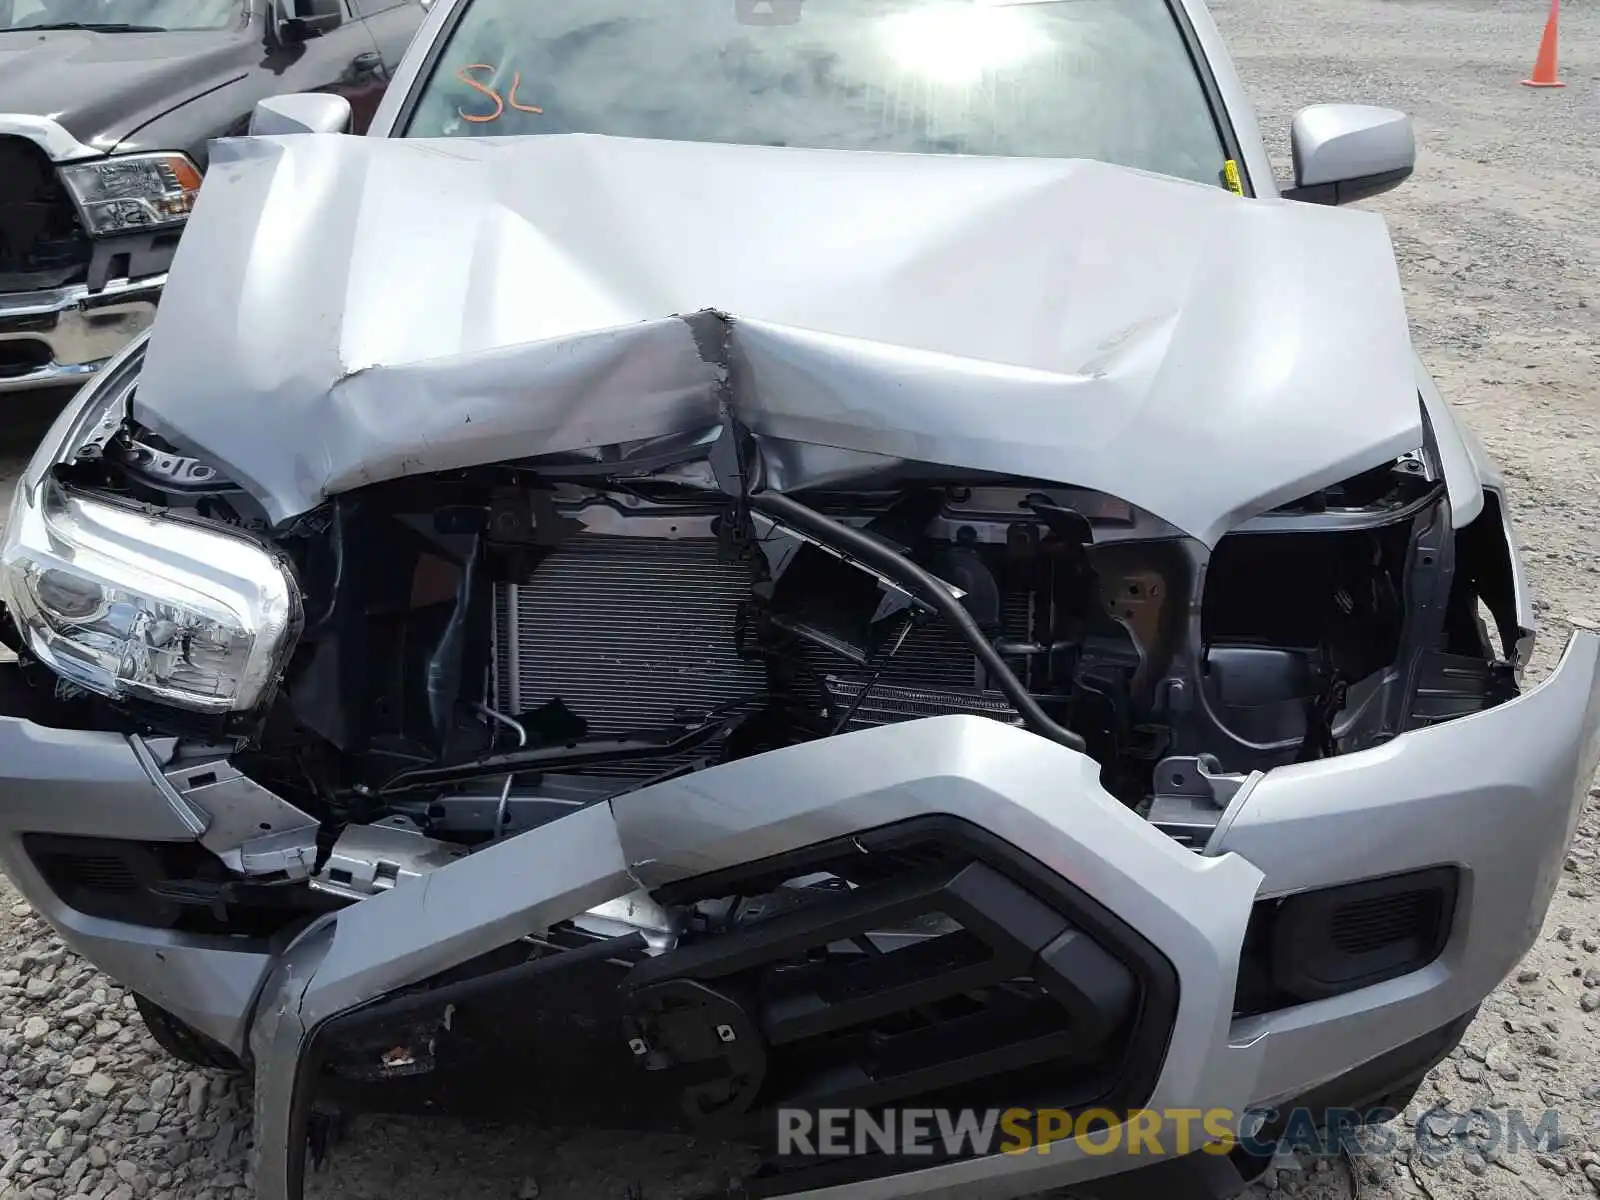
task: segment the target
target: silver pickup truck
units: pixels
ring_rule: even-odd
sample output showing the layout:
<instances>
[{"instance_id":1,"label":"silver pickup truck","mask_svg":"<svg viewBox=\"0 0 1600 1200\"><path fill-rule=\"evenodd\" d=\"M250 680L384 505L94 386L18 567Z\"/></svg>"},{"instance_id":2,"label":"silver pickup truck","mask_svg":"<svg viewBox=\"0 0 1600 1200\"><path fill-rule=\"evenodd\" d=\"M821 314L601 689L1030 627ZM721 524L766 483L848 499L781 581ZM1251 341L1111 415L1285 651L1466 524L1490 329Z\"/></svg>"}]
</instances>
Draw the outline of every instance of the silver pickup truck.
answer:
<instances>
[{"instance_id":1,"label":"silver pickup truck","mask_svg":"<svg viewBox=\"0 0 1600 1200\"><path fill-rule=\"evenodd\" d=\"M1314 106L1293 120L1294 183L1280 187L1217 32L1200 0L439 0L363 137L338 96L266 99L249 137L218 141L154 325L89 384L43 442L18 487L0 551L0 636L20 657L0 670L0 865L62 939L134 993L154 1037L188 1060L252 1071L259 1200L297 1200L326 1109L395 1108L720 1137L750 1151L728 1196L853 1200L1234 1195L1297 1127L1333 1131L1394 1116L1538 935L1600 751L1600 635L1577 629L1546 679L1523 677L1537 622L1501 477L1414 354L1391 241L1380 216L1341 205L1400 184L1416 150L1406 117L1370 106Z\"/></svg>"}]
</instances>

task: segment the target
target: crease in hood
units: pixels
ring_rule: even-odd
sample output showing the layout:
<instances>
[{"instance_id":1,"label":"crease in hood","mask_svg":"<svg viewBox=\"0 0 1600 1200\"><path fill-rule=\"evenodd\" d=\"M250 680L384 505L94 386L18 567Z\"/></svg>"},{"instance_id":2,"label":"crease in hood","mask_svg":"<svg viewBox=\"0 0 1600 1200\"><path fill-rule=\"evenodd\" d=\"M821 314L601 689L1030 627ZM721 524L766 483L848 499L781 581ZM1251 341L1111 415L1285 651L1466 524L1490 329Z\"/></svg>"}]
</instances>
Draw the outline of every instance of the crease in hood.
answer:
<instances>
[{"instance_id":1,"label":"crease in hood","mask_svg":"<svg viewBox=\"0 0 1600 1200\"><path fill-rule=\"evenodd\" d=\"M588 135L420 140L306 135L219 141L162 300L134 403L135 419L226 472L283 522L348 489L399 476L515 459L599 453L619 462L707 453L730 412L754 443L766 487L865 484L902 461L1033 477L1108 492L1210 545L1239 522L1422 445L1424 433L1398 273L1385 224L1377 215L1234 194L1098 162L905 155L618 139Z\"/></svg>"}]
</instances>

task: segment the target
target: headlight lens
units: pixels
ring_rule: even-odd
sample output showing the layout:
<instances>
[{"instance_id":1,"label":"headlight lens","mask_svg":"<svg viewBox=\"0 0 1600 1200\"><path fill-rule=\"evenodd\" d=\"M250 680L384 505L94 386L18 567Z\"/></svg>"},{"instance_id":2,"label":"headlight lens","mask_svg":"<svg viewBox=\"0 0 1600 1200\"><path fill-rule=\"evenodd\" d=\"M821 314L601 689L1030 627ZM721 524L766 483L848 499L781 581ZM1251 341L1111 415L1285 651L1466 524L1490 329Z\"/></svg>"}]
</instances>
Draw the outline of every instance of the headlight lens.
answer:
<instances>
[{"instance_id":1,"label":"headlight lens","mask_svg":"<svg viewBox=\"0 0 1600 1200\"><path fill-rule=\"evenodd\" d=\"M60 176L75 199L88 232L94 236L183 224L192 209L201 183L201 173L186 155L178 153L128 155L60 166Z\"/></svg>"},{"instance_id":2,"label":"headlight lens","mask_svg":"<svg viewBox=\"0 0 1600 1200\"><path fill-rule=\"evenodd\" d=\"M155 701L209 714L255 709L275 685L300 629L301 613L297 589L280 560L249 539L70 493L48 475L35 487L19 484L0 551L0 595L34 655L73 684L112 698Z\"/></svg>"}]
</instances>

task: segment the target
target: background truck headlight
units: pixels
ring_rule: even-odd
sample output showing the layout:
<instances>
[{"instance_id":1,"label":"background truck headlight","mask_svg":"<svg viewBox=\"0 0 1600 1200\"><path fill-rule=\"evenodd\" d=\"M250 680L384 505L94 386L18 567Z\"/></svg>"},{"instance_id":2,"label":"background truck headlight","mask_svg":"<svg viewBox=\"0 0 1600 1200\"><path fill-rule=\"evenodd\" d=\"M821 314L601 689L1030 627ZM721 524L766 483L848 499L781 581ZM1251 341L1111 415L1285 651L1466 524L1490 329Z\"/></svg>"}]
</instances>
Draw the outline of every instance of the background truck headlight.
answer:
<instances>
[{"instance_id":1,"label":"background truck headlight","mask_svg":"<svg viewBox=\"0 0 1600 1200\"><path fill-rule=\"evenodd\" d=\"M252 710L271 695L302 623L298 590L281 559L248 538L67 491L48 474L31 487L25 478L17 489L0 554L0 596L31 653L66 680L106 697L155 702L200 712L222 714Z\"/></svg>"},{"instance_id":2,"label":"background truck headlight","mask_svg":"<svg viewBox=\"0 0 1600 1200\"><path fill-rule=\"evenodd\" d=\"M100 236L183 224L192 209L201 183L201 173L185 154L169 152L128 155L60 166L59 173L78 208L88 234Z\"/></svg>"}]
</instances>

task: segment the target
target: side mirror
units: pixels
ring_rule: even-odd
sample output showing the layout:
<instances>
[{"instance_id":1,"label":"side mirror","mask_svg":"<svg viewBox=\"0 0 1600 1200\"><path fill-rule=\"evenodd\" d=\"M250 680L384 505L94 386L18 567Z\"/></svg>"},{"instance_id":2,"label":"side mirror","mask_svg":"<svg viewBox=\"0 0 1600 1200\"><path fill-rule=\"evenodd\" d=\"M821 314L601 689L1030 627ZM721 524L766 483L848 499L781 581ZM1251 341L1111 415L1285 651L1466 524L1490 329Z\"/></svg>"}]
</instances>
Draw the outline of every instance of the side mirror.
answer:
<instances>
[{"instance_id":1,"label":"side mirror","mask_svg":"<svg viewBox=\"0 0 1600 1200\"><path fill-rule=\"evenodd\" d=\"M343 0L273 0L280 39L292 43L319 36L338 28L343 22Z\"/></svg>"},{"instance_id":2,"label":"side mirror","mask_svg":"<svg viewBox=\"0 0 1600 1200\"><path fill-rule=\"evenodd\" d=\"M1412 123L1404 113L1386 108L1348 104L1330 104L1307 107L1295 114L1291 127L1291 147L1295 177L1294 187L1281 190L1284 198L1330 205L1346 204L1391 190L1413 173L1416 151Z\"/></svg>"},{"instance_id":3,"label":"side mirror","mask_svg":"<svg viewBox=\"0 0 1600 1200\"><path fill-rule=\"evenodd\" d=\"M307 133L349 133L352 123L352 110L348 99L340 95L314 92L281 95L267 98L257 102L250 119L248 131L250 136Z\"/></svg>"}]
</instances>

